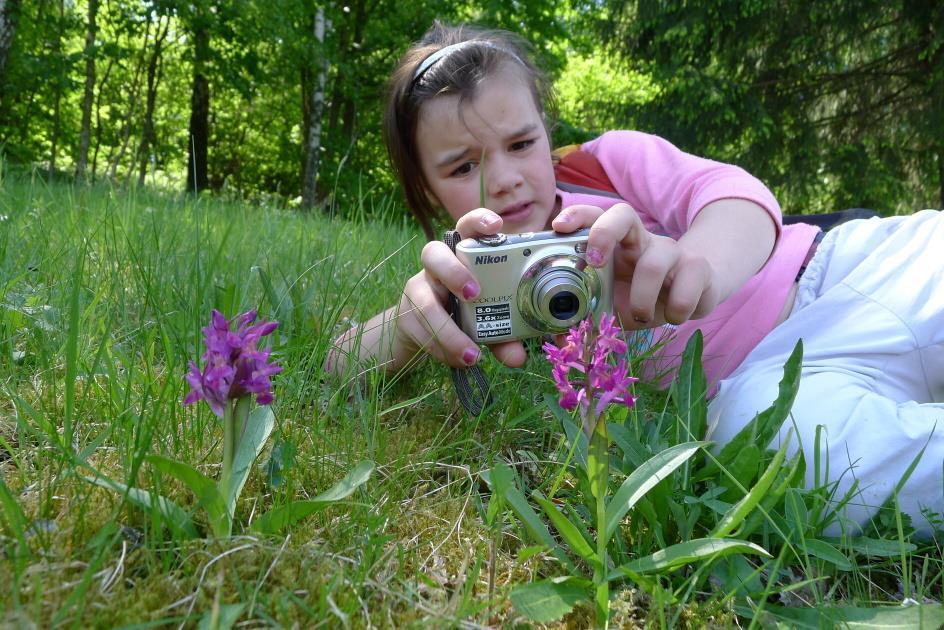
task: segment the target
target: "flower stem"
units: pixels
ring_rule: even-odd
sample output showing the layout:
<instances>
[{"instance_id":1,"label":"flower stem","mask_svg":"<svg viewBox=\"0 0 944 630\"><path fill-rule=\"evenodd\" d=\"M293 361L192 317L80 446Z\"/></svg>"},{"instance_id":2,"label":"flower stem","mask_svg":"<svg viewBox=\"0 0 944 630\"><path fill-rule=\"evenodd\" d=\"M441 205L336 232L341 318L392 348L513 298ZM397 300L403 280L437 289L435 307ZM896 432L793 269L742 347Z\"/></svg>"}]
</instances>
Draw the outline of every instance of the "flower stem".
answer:
<instances>
[{"instance_id":1,"label":"flower stem","mask_svg":"<svg viewBox=\"0 0 944 630\"><path fill-rule=\"evenodd\" d=\"M591 436L588 458L588 475L592 492L596 502L596 525L598 566L594 568L594 573L596 624L598 628L606 628L608 624L609 610L609 598L607 574L608 567L607 556L606 523L606 496L608 484L608 455L609 439L604 418L600 418Z\"/></svg>"},{"instance_id":2,"label":"flower stem","mask_svg":"<svg viewBox=\"0 0 944 630\"><path fill-rule=\"evenodd\" d=\"M223 448L223 458L220 482L220 489L225 502L230 494L230 488L232 481L232 472L236 448L236 419L235 407L236 401L232 400L227 400L225 404L223 422L224 427Z\"/></svg>"}]
</instances>

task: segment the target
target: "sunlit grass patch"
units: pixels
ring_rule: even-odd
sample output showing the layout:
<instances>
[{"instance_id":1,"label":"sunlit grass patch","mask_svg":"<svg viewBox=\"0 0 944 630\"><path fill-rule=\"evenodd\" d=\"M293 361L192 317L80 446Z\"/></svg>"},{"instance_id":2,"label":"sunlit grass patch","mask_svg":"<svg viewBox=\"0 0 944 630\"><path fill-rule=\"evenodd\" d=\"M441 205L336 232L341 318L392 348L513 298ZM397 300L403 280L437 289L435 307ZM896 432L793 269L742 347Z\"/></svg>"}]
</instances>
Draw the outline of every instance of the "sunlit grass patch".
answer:
<instances>
[{"instance_id":1,"label":"sunlit grass patch","mask_svg":"<svg viewBox=\"0 0 944 630\"><path fill-rule=\"evenodd\" d=\"M460 408L445 370L429 361L396 378L363 364L340 376L323 373L329 342L355 322L362 322L397 298L405 277L415 272L422 239L384 200L352 222L208 198L182 198L112 188L51 186L38 180L6 178L0 201L0 287L0 474L6 489L0 504L4 624L41 626L195 625L212 609L241 604L240 622L301 627L512 627L525 619L508 600L514 586L564 574L561 565L546 549L537 548L506 510L488 515L492 496L486 473L498 462L508 465L524 488L545 490L559 478L561 500L583 510L580 480L573 467L562 470L571 443L544 398L554 387L535 343L525 369L511 370L485 360L496 401L481 417L471 418ZM938 544L897 538L891 521L863 547L842 540L805 551L762 518L749 540L775 553L776 565L745 557L700 572L688 566L659 574L644 588L626 579L612 583L611 625L725 626L744 622L753 605L818 608L940 601L944 573ZM223 430L208 408L183 407L187 362L203 352L200 331L213 307L231 315L253 308L281 324L272 334L273 355L285 369L276 379L275 426L236 504L232 538L214 537L197 497L175 477L160 473L146 458L154 453L185 462L212 480L219 476ZM660 501L622 519L616 545L625 559L644 557L664 548L697 509L690 537L703 536L736 498L673 478L655 489ZM645 453L679 438L680 413L666 395L640 385L638 407L616 422L625 428L619 439L639 453L613 449L619 484ZM370 480L347 497L270 537L250 529L267 510L323 493L363 459L376 465ZM84 479L97 474L171 498L194 521L196 539L172 531L166 519ZM535 627L586 627L594 610L579 606L560 620ZM783 520L780 502L769 511Z\"/></svg>"}]
</instances>

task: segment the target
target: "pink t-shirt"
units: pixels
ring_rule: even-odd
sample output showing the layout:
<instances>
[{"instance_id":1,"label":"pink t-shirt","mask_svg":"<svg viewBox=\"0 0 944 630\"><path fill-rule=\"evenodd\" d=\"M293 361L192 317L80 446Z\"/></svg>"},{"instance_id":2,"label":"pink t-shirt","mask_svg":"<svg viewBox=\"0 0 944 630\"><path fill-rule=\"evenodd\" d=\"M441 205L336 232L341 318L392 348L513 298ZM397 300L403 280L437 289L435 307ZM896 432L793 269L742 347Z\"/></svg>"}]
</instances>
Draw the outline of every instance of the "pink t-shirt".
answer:
<instances>
[{"instance_id":1,"label":"pink t-shirt","mask_svg":"<svg viewBox=\"0 0 944 630\"><path fill-rule=\"evenodd\" d=\"M753 201L766 210L778 226L777 242L766 265L740 289L704 318L645 332L637 337L646 346L652 343L661 344L641 368L645 377L657 379L666 387L674 377L687 341L696 329L701 329L704 337L703 362L709 385L709 395L713 395L718 382L733 372L748 354L773 327L812 242L819 229L807 224L782 225L780 206L767 187L741 168L687 154L660 137L635 131L611 131L583 145L582 149L597 157L620 196L635 209L649 231L677 239L686 232L699 210L719 199L736 198ZM559 191L563 208L577 204L588 204L607 209L620 201L610 197Z\"/></svg>"}]
</instances>

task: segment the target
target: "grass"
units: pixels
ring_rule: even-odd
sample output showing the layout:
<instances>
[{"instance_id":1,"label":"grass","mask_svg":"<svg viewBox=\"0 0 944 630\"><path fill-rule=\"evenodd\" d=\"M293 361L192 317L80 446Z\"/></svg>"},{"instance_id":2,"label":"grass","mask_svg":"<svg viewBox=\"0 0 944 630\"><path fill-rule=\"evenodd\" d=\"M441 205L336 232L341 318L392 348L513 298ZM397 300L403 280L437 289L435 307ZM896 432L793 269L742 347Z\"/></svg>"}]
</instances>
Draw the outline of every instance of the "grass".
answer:
<instances>
[{"instance_id":1,"label":"grass","mask_svg":"<svg viewBox=\"0 0 944 630\"><path fill-rule=\"evenodd\" d=\"M355 321L362 321L396 299L404 278L414 271L423 240L388 200L365 197L348 221L206 198L179 198L147 191L53 185L28 176L6 176L0 190L0 449L2 549L3 623L13 626L144 627L195 625L206 613L238 610L239 624L314 627L513 627L525 621L507 600L511 587L560 570L506 515L487 522L488 489L481 476L496 460L510 463L528 487L550 483L567 453L568 445L542 398L550 389L543 360L533 357L523 371L487 364L500 403L479 419L468 418L458 405L445 370L430 364L394 379L369 370L342 380L322 376L328 343ZM285 369L276 379L277 426L237 505L237 527L231 540L174 537L157 513L141 510L80 477L97 473L169 497L201 518L194 499L185 488L142 461L151 452L190 462L211 478L217 475L222 429L205 406L183 408L186 362L202 354L200 332L214 307L229 315L252 308L282 323L272 338L276 356ZM765 598L782 604L872 606L912 599L940 601L943 578L940 550L934 542L913 544L891 524L879 533L894 550L879 556L843 549L852 566L848 571L808 554L798 561L770 530L762 529L751 540L780 553L777 566L728 561L725 568L778 594ZM724 572L717 568L699 581L684 571L664 576L647 590L624 582L615 587L613 623L622 626L723 626L746 622L743 596L720 587ZM270 506L317 495L363 458L379 465L371 480L349 500L305 519L282 538L249 537L244 526ZM637 416L641 427L670 426L676 416L665 396L646 389ZM628 522L623 544L639 556L657 550L658 540L642 518ZM581 607L550 627L583 627L592 621L592 609Z\"/></svg>"}]
</instances>

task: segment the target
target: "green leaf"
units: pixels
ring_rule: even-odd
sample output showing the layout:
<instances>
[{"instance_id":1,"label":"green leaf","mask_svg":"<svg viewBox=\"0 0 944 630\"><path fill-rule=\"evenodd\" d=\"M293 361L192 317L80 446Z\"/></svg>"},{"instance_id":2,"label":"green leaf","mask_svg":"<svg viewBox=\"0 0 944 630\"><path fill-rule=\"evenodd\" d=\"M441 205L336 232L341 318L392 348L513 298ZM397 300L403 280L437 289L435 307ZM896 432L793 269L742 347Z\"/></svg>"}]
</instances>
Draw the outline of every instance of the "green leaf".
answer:
<instances>
[{"instance_id":1,"label":"green leaf","mask_svg":"<svg viewBox=\"0 0 944 630\"><path fill-rule=\"evenodd\" d=\"M722 538L732 532L762 500L776 479L785 459L787 447L790 441L788 437L777 452L767 469L758 481L740 501L731 507L709 536L715 538Z\"/></svg>"},{"instance_id":2,"label":"green leaf","mask_svg":"<svg viewBox=\"0 0 944 630\"><path fill-rule=\"evenodd\" d=\"M623 518L642 496L695 454L702 447L708 442L688 442L671 447L655 455L630 474L617 491L607 506L605 518L606 518L605 540L609 541Z\"/></svg>"},{"instance_id":3,"label":"green leaf","mask_svg":"<svg viewBox=\"0 0 944 630\"><path fill-rule=\"evenodd\" d=\"M548 623L559 619L571 611L575 605L581 601L589 599L590 593L589 584L585 581L564 578L564 581L545 580L516 587L510 592L510 598L516 611L537 623Z\"/></svg>"},{"instance_id":4,"label":"green leaf","mask_svg":"<svg viewBox=\"0 0 944 630\"><path fill-rule=\"evenodd\" d=\"M835 565L839 569L843 571L848 571L852 570L852 565L848 558L840 551L835 547L824 541L816 539L807 539L801 548L808 554Z\"/></svg>"},{"instance_id":5,"label":"green leaf","mask_svg":"<svg viewBox=\"0 0 944 630\"><path fill-rule=\"evenodd\" d=\"M214 607L203 615L198 624L198 630L230 630L248 605L244 603L238 603L236 604L224 604Z\"/></svg>"},{"instance_id":6,"label":"green leaf","mask_svg":"<svg viewBox=\"0 0 944 630\"><path fill-rule=\"evenodd\" d=\"M216 483L188 464L167 458L161 455L151 454L144 459L163 472L176 478L187 486L198 498L199 505L205 509L211 528L216 536L225 537L230 535L232 523L221 493Z\"/></svg>"},{"instance_id":7,"label":"green leaf","mask_svg":"<svg viewBox=\"0 0 944 630\"><path fill-rule=\"evenodd\" d=\"M824 538L824 540L843 548L848 549L862 555L870 557L898 557L902 552L911 553L918 549L915 544L895 540L883 539L876 539L865 537L843 538Z\"/></svg>"},{"instance_id":8,"label":"green leaf","mask_svg":"<svg viewBox=\"0 0 944 630\"><path fill-rule=\"evenodd\" d=\"M760 546L743 540L733 539L703 538L676 544L645 557L616 568L609 576L609 580L633 573L648 573L674 570L691 563L715 558L734 553L750 553L770 557L769 553Z\"/></svg>"},{"instance_id":9,"label":"green leaf","mask_svg":"<svg viewBox=\"0 0 944 630\"><path fill-rule=\"evenodd\" d=\"M190 538L197 538L199 534L188 514L174 502L159 495L152 495L145 490L129 486L101 476L95 478L84 476L79 476L84 480L100 487L105 488L123 496L131 503L145 510L156 508L171 529L175 536Z\"/></svg>"},{"instance_id":10,"label":"green leaf","mask_svg":"<svg viewBox=\"0 0 944 630\"><path fill-rule=\"evenodd\" d=\"M681 439L696 440L703 439L707 424L707 405L706 401L707 385L704 371L701 364L703 344L702 334L700 330L696 330L687 343L682 355L682 359L677 376L670 389L670 395L675 403L679 414L682 427L686 428L687 434Z\"/></svg>"},{"instance_id":11,"label":"green leaf","mask_svg":"<svg viewBox=\"0 0 944 630\"><path fill-rule=\"evenodd\" d=\"M226 500L227 515L235 515L235 506L239 496L249 476L253 463L263 448L275 425L275 417L270 405L257 407L250 413L245 432L241 437L234 457L230 493Z\"/></svg>"},{"instance_id":12,"label":"green leaf","mask_svg":"<svg viewBox=\"0 0 944 630\"><path fill-rule=\"evenodd\" d=\"M730 467L740 453L749 446L764 448L771 442L788 416L798 391L803 350L801 340L799 340L784 367L784 375L779 385L778 395L772 406L760 413L750 422L726 445L722 449L715 459L709 460L705 467L695 477L696 481L704 480L718 474L721 466Z\"/></svg>"},{"instance_id":13,"label":"green leaf","mask_svg":"<svg viewBox=\"0 0 944 630\"><path fill-rule=\"evenodd\" d=\"M513 473L507 465L501 462L497 462L490 471L489 481L494 492L500 495L505 502L521 521L525 528L535 541L544 545L568 570L573 571L574 567L573 561L568 557L553 538L544 524L522 494L515 486Z\"/></svg>"},{"instance_id":14,"label":"green leaf","mask_svg":"<svg viewBox=\"0 0 944 630\"><path fill-rule=\"evenodd\" d=\"M722 500L732 503L742 498L746 491L739 487L733 480L737 480L743 488L750 488L754 481L761 472L764 455L763 449L759 445L749 444L739 451L724 473L719 473L718 483L724 483L728 488L721 496Z\"/></svg>"},{"instance_id":15,"label":"green leaf","mask_svg":"<svg viewBox=\"0 0 944 630\"><path fill-rule=\"evenodd\" d=\"M742 606L736 606L736 613L749 618L759 617L761 623L772 625L778 622L784 623L791 628L818 630L822 628L840 627L845 628L884 629L937 628L944 626L944 607L938 604L889 607L844 607L790 608L767 604L761 612Z\"/></svg>"},{"instance_id":16,"label":"green leaf","mask_svg":"<svg viewBox=\"0 0 944 630\"><path fill-rule=\"evenodd\" d=\"M544 497L539 491L535 490L531 496L543 509L549 519L570 549L576 553L592 565L599 563L596 553L591 545L575 525L566 518L556 507L554 503Z\"/></svg>"},{"instance_id":17,"label":"green leaf","mask_svg":"<svg viewBox=\"0 0 944 630\"><path fill-rule=\"evenodd\" d=\"M368 480L374 469L374 463L370 461L362 461L340 481L328 490L310 500L295 501L272 509L263 515L252 524L251 529L266 534L276 534L286 527L294 524L313 513L329 505L349 496L360 486Z\"/></svg>"}]
</instances>

